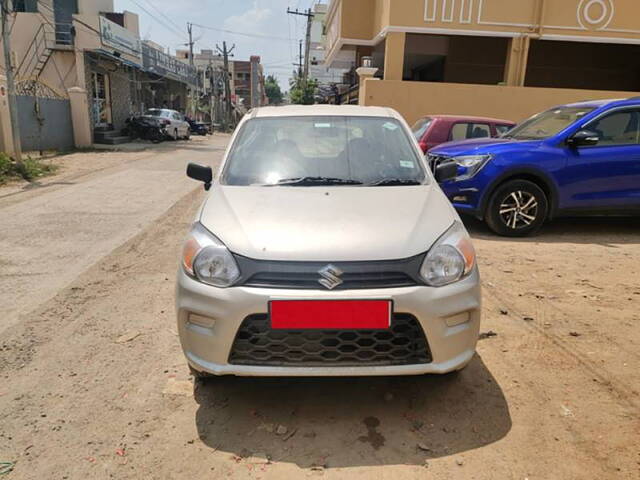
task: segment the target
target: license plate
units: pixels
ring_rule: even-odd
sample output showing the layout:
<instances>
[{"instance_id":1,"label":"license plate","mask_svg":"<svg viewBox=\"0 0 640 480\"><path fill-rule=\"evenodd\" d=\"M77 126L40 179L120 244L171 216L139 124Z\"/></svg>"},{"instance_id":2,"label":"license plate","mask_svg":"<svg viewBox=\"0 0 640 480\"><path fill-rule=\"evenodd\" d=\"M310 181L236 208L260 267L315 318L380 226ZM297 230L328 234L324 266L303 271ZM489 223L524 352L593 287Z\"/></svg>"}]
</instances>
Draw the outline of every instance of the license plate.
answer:
<instances>
[{"instance_id":1,"label":"license plate","mask_svg":"<svg viewBox=\"0 0 640 480\"><path fill-rule=\"evenodd\" d=\"M311 330L315 329L330 330L377 330L390 328L392 309L392 302L388 300L338 300L334 301L284 300L274 300L269 303L269 311L272 329L301 330Z\"/></svg>"}]
</instances>

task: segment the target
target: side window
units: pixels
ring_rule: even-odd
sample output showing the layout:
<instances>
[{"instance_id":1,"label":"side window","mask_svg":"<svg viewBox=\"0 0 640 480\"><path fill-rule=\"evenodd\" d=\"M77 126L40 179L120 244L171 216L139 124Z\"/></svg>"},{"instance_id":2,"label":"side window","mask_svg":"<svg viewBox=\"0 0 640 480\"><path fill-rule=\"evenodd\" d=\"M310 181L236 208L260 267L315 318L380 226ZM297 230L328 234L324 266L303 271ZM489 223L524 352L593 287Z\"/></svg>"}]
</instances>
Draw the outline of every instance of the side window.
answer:
<instances>
[{"instance_id":1,"label":"side window","mask_svg":"<svg viewBox=\"0 0 640 480\"><path fill-rule=\"evenodd\" d=\"M470 134L468 138L484 138L491 137L491 132L490 128L488 124L473 124L470 132L468 133Z\"/></svg>"},{"instance_id":2,"label":"side window","mask_svg":"<svg viewBox=\"0 0 640 480\"><path fill-rule=\"evenodd\" d=\"M472 123L456 123L451 130L451 140L461 140L473 138L485 138L491 136L491 131L488 124Z\"/></svg>"},{"instance_id":3,"label":"side window","mask_svg":"<svg viewBox=\"0 0 640 480\"><path fill-rule=\"evenodd\" d=\"M496 131L498 135L503 135L511 129L513 127L506 125L495 125Z\"/></svg>"},{"instance_id":4,"label":"side window","mask_svg":"<svg viewBox=\"0 0 640 480\"><path fill-rule=\"evenodd\" d=\"M625 110L616 112L599 119L585 127L598 133L600 140L597 146L604 146L640 144L640 110Z\"/></svg>"},{"instance_id":5,"label":"side window","mask_svg":"<svg viewBox=\"0 0 640 480\"><path fill-rule=\"evenodd\" d=\"M458 123L452 126L450 139L453 141L459 140L463 140L469 138L467 133L469 129L470 125L469 123Z\"/></svg>"}]
</instances>

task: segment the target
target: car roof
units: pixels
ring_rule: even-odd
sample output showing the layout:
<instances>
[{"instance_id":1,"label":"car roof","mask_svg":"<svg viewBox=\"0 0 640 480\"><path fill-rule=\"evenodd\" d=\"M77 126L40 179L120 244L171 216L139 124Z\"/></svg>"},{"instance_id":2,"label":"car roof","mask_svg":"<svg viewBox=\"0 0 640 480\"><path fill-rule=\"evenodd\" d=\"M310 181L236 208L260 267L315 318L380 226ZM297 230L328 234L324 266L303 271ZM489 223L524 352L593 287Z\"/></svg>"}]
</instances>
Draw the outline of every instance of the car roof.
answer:
<instances>
[{"instance_id":1,"label":"car roof","mask_svg":"<svg viewBox=\"0 0 640 480\"><path fill-rule=\"evenodd\" d=\"M257 108L251 111L251 118L279 117L296 116L353 116L372 117L401 118L399 114L391 108L381 107L346 105L289 105L285 106L270 106Z\"/></svg>"},{"instance_id":2,"label":"car roof","mask_svg":"<svg viewBox=\"0 0 640 480\"><path fill-rule=\"evenodd\" d=\"M466 121L475 122L494 123L498 123L515 124L516 122L510 120L479 116L457 115L448 115L440 114L438 115L428 115L422 118L443 119L453 121Z\"/></svg>"},{"instance_id":3,"label":"car roof","mask_svg":"<svg viewBox=\"0 0 640 480\"><path fill-rule=\"evenodd\" d=\"M573 103L563 105L559 105L553 108L563 107L580 108L599 108L608 106L629 105L640 105L640 97L636 97L632 98L608 99L591 100Z\"/></svg>"}]
</instances>

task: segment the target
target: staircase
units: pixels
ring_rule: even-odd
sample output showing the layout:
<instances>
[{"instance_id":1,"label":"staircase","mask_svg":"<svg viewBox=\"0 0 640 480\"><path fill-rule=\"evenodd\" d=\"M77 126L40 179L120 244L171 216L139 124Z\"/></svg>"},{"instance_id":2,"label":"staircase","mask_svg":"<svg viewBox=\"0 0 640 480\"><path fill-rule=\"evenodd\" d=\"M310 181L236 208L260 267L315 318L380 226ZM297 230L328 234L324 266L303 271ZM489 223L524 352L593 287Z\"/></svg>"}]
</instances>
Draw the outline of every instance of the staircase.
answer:
<instances>
[{"instance_id":1,"label":"staircase","mask_svg":"<svg viewBox=\"0 0 640 480\"><path fill-rule=\"evenodd\" d=\"M98 144L117 145L130 142L131 141L130 137L121 135L121 133L113 129L109 130L96 130L94 133L94 142Z\"/></svg>"},{"instance_id":2,"label":"staircase","mask_svg":"<svg viewBox=\"0 0 640 480\"><path fill-rule=\"evenodd\" d=\"M45 19L38 28L15 73L17 80L22 81L28 80L35 81L39 78L47 64L53 53L57 48L64 49L68 49L72 48L73 38L71 32L71 24L54 24L50 23Z\"/></svg>"}]
</instances>

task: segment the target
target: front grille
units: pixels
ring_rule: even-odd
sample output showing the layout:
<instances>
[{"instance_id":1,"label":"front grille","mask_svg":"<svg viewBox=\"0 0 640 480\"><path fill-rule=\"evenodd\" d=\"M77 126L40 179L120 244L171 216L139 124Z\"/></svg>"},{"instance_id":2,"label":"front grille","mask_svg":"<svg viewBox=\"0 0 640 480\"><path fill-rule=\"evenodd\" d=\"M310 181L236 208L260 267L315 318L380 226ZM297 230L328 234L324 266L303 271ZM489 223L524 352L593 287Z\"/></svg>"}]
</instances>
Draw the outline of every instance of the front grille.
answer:
<instances>
[{"instance_id":1,"label":"front grille","mask_svg":"<svg viewBox=\"0 0 640 480\"><path fill-rule=\"evenodd\" d=\"M324 366L390 366L420 364L426 364L432 361L431 353L424 333L417 319L413 315L398 313L393 315L391 328L387 330L272 330L268 314L257 314L247 317L243 322L235 338L229 358L229 364L256 366L288 366L301 367Z\"/></svg>"},{"instance_id":2,"label":"front grille","mask_svg":"<svg viewBox=\"0 0 640 480\"><path fill-rule=\"evenodd\" d=\"M432 154L428 154L427 159L429 166L434 173L436 171L435 170L438 165L452 160L452 158L447 156Z\"/></svg>"},{"instance_id":3,"label":"front grille","mask_svg":"<svg viewBox=\"0 0 640 480\"><path fill-rule=\"evenodd\" d=\"M422 284L419 272L425 255L400 260L361 262L301 262L257 260L235 255L243 276L237 284L246 286L263 288L298 289L326 289L319 281L323 278L319 271L332 264L344 273L339 277L343 281L334 290L389 288L413 286Z\"/></svg>"},{"instance_id":4,"label":"front grille","mask_svg":"<svg viewBox=\"0 0 640 480\"><path fill-rule=\"evenodd\" d=\"M409 276L402 272L382 272L376 273L354 272L352 273L345 273L342 277L343 283L335 288L339 290L350 289L387 288L402 287L416 285L416 282ZM310 289L322 288L318 281L321 277L316 273L306 273L262 272L254 275L245 282L246 286L274 288L287 288Z\"/></svg>"}]
</instances>

